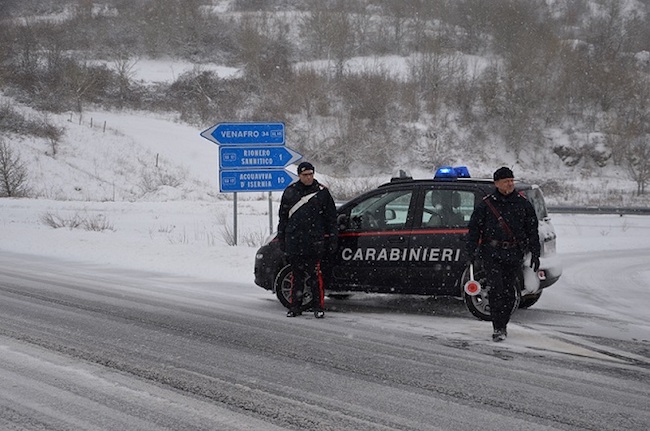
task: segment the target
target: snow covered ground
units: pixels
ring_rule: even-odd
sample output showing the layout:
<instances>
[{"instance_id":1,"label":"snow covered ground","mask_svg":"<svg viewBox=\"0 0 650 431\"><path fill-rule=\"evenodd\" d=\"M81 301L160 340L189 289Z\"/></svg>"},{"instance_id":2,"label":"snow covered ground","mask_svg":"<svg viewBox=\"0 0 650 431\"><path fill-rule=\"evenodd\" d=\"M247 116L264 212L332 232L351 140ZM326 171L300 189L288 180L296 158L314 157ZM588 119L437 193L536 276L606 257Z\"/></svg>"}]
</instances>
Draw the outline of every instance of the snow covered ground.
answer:
<instances>
[{"instance_id":1,"label":"snow covered ground","mask_svg":"<svg viewBox=\"0 0 650 431\"><path fill-rule=\"evenodd\" d=\"M174 118L138 112L87 111L80 117L76 114L51 115L50 121L65 127L66 132L55 157L48 153L47 143L35 139L9 142L29 168L30 186L39 199L0 199L0 251L56 257L71 261L98 264L116 269L139 269L251 286L247 294L272 295L253 284L254 253L277 223L278 191L272 194L273 208L269 216L268 193L239 193L237 207L237 246L231 246L235 219L232 195L218 193L218 147L200 136L202 129L176 122ZM533 309L561 310L571 312L594 312L605 317L610 313L633 316L641 331L650 328L647 309L650 304L650 258L648 251L650 217L639 216L551 214L558 237L558 251L565 263L593 253L593 269L588 260L580 263L580 272L567 271L556 285L548 289ZM631 269L629 274L610 274L614 280L603 282L602 271L609 252L639 250L636 258L648 263ZM603 290L594 294L592 285L580 282L585 275L598 274L601 278L590 283ZM323 176L316 166L316 177L327 184L331 179ZM632 294L629 283L619 283L624 278L635 286ZM624 304L608 298L628 298ZM337 183L333 181L332 191L335 196ZM631 334L618 334L629 339Z\"/></svg>"},{"instance_id":2,"label":"snow covered ground","mask_svg":"<svg viewBox=\"0 0 650 431\"><path fill-rule=\"evenodd\" d=\"M40 199L0 199L0 251L55 257L71 261L103 265L118 272L122 269L137 269L220 282L242 283L264 295L272 295L253 284L254 253L269 232L268 202L263 200L240 201L238 205L238 246L229 246L228 240L232 235L233 201L105 202L77 201L59 201ZM638 250L641 254L647 253L650 234L650 217L640 216L554 214L552 218L558 237L558 251L565 262L573 256L596 255L625 250ZM647 267L633 274L617 274L621 278L630 276L635 278L639 291L634 294L626 283L599 285L598 280L586 282L584 286L574 280L568 290L565 284L572 276L570 269L557 284L546 290L541 300L533 308L582 312L587 305L586 296L610 298L589 305L589 311L606 316L614 312L618 318L625 314L648 324L647 311L650 301L650 256L646 255ZM47 222L71 225L75 219L79 227L52 228ZM602 259L594 259L593 274L601 274ZM273 225L277 224L277 203L273 202ZM616 298L627 298L623 312ZM585 274L584 267L579 274Z\"/></svg>"},{"instance_id":3,"label":"snow covered ground","mask_svg":"<svg viewBox=\"0 0 650 431\"><path fill-rule=\"evenodd\" d=\"M229 246L226 241L231 235L234 214L232 201L209 202L201 201L128 202L59 201L40 199L0 199L0 250L62 258L67 260L105 264L110 266L166 272L222 281L252 282L255 251L269 234L268 202L263 200L238 201L238 246ZM558 254L563 255L576 253L639 249L647 249L650 236L650 217L642 216L552 214L552 221L558 235ZM97 230L86 230L85 226L53 228L45 222L50 217L64 224L76 219L98 225ZM650 286L650 255L647 272L640 274L645 282ZM277 202L273 202L272 226L277 224Z\"/></svg>"},{"instance_id":4,"label":"snow covered ground","mask_svg":"<svg viewBox=\"0 0 650 431\"><path fill-rule=\"evenodd\" d=\"M275 192L271 214L264 194L240 194L237 210L238 246L228 245L232 236L234 207L231 197L217 193L218 147L198 136L201 130L162 116L131 112L87 111L80 117L76 114L51 115L48 120L65 127L66 133L55 158L45 142L34 139L10 143L29 167L30 185L39 199L0 199L0 253L15 253L49 257L101 267L116 274L134 269L208 281L210 288L227 285L230 293L234 286L242 291L241 301L273 297L253 283L254 253L277 221L277 202L280 194ZM650 216L550 214L558 236L558 252L565 263L565 271L559 282L546 291L541 299L527 314L537 317L533 326L516 315L510 330L512 336L499 348L543 350L610 360L620 354L604 355L605 347L585 348L585 340L574 341L571 334L605 336L624 341L650 343L650 319L647 311L650 304ZM468 311L466 319L445 319L444 315L426 315L422 313L368 313L362 308L347 313L346 319L375 323L377 327L400 327L412 332L490 344L488 324L472 318ZM139 63L138 78L152 81L172 79L186 70L184 64L154 64L143 60ZM574 316L588 315L599 329L582 333L565 325ZM284 319L282 309L278 302L264 301L265 306L277 308L277 319ZM157 184L156 180L161 173L177 185ZM612 271L607 263L611 260L626 271ZM556 337L558 327L565 337L561 340ZM482 171L491 172L492 166L484 166ZM328 310L337 306L331 301ZM237 73L225 69L224 74Z\"/></svg>"},{"instance_id":5,"label":"snow covered ground","mask_svg":"<svg viewBox=\"0 0 650 431\"><path fill-rule=\"evenodd\" d=\"M268 193L239 193L237 207L237 246L231 246L235 214L232 195L218 193L218 147L200 136L204 129L177 122L174 117L138 112L87 111L82 114L50 114L47 120L66 129L54 157L47 142L33 138L16 137L7 141L28 168L30 187L38 199L0 199L0 251L55 257L71 261L103 265L114 270L138 269L250 286L246 294L272 295L253 284L254 253L277 223L278 191L272 194L273 208L269 216ZM591 312L601 315L631 316L640 332L650 329L647 309L650 304L650 261L648 241L650 237L650 217L639 216L551 214L558 237L558 251L565 262L580 264L580 271L566 270L561 280L547 291L533 308L572 312ZM639 250L634 260L648 263L632 267L629 274L606 274L608 252ZM586 177L581 186L618 190L622 183L614 178L595 179ZM154 80L159 64L142 62L142 76ZM342 183L323 176L316 165L316 178L326 183L332 182L332 192L336 197L336 186ZM490 173L494 166L489 163L471 169ZM600 277L583 285L579 277ZM623 338L637 337L635 333L618 333ZM585 254L594 256L593 262L583 261ZM624 186L633 189L634 185L627 179ZM412 172L416 178L429 174ZM609 299L626 298L625 303ZM389 178L377 178L377 184Z\"/></svg>"}]
</instances>

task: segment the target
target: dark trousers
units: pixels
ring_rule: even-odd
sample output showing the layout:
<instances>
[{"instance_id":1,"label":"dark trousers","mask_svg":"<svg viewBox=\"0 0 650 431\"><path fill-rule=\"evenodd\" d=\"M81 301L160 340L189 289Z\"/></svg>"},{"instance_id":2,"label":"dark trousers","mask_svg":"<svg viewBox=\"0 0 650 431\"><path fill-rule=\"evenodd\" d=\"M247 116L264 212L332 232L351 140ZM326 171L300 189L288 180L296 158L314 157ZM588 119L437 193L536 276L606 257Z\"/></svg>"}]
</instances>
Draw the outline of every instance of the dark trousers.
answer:
<instances>
[{"instance_id":1,"label":"dark trousers","mask_svg":"<svg viewBox=\"0 0 650 431\"><path fill-rule=\"evenodd\" d=\"M516 288L515 281L521 268L521 261L518 259L511 259L512 256L500 256L499 253L487 253L483 255L483 263L486 274L486 278L487 284L490 289L488 295L490 310L494 329L505 329L508 323L516 301Z\"/></svg>"},{"instance_id":2,"label":"dark trousers","mask_svg":"<svg viewBox=\"0 0 650 431\"><path fill-rule=\"evenodd\" d=\"M312 307L314 311L320 310L324 310L324 289L322 276L320 270L319 259L306 256L293 255L289 255L287 259L291 267L292 271L291 298L291 309L295 311L300 311L302 306L304 293L304 289L310 289L312 297Z\"/></svg>"}]
</instances>

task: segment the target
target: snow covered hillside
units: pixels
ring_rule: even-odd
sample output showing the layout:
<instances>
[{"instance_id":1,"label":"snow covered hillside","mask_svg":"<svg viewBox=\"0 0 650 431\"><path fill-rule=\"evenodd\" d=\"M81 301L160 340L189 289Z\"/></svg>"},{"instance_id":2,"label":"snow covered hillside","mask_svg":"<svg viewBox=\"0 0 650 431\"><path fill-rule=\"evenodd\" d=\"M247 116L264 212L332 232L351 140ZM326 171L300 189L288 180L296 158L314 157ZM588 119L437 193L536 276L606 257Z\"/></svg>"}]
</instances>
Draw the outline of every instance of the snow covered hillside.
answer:
<instances>
[{"instance_id":1,"label":"snow covered hillside","mask_svg":"<svg viewBox=\"0 0 650 431\"><path fill-rule=\"evenodd\" d=\"M648 66L647 6L644 2L504 2L489 6L469 0L453 2L255 2L223 0L196 2L157 1L146 9L128 2L58 2L44 0L3 3L5 33L0 31L0 111L17 110L55 134L37 139L26 128L0 122L2 136L21 157L30 173L32 196L58 199L107 200L224 198L215 196L215 175L201 176L205 161L197 162L200 130L222 121L285 121L289 146L308 157L322 172L358 183L358 177L381 175L371 181L377 184L402 168L417 177L429 176L439 164L468 165L475 176L488 176L499 165L511 166L519 178L542 184L550 204L570 204L648 206L649 197L634 195L646 162L648 127L645 120ZM174 140L176 149L163 152L161 140Z\"/></svg>"}]
</instances>

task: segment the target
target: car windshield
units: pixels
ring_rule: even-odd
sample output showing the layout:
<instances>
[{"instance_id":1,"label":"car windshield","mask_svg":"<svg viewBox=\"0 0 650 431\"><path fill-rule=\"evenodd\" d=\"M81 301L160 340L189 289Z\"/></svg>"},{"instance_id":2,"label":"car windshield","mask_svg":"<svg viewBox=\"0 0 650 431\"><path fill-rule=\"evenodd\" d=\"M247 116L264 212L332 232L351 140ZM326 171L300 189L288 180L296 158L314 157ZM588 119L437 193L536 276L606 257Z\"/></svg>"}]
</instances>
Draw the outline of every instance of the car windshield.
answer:
<instances>
[{"instance_id":1,"label":"car windshield","mask_svg":"<svg viewBox=\"0 0 650 431\"><path fill-rule=\"evenodd\" d=\"M350 228L354 229L371 230L378 230L401 229L405 227L412 194L412 190L398 190L383 193L369 197L361 202L351 209L350 216Z\"/></svg>"}]
</instances>

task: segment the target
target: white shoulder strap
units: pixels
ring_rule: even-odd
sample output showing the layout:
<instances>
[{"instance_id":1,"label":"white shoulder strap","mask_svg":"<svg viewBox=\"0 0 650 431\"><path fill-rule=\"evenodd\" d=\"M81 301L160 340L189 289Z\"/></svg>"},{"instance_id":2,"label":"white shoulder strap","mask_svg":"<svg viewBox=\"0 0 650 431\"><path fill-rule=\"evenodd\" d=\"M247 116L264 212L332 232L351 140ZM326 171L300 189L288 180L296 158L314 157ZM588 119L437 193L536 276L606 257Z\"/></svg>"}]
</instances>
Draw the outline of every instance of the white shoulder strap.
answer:
<instances>
[{"instance_id":1,"label":"white shoulder strap","mask_svg":"<svg viewBox=\"0 0 650 431\"><path fill-rule=\"evenodd\" d=\"M295 212L305 204L321 190L322 190L322 186L318 191L308 194L302 197L289 211L288 217L290 218Z\"/></svg>"}]
</instances>

